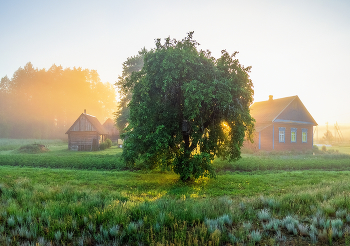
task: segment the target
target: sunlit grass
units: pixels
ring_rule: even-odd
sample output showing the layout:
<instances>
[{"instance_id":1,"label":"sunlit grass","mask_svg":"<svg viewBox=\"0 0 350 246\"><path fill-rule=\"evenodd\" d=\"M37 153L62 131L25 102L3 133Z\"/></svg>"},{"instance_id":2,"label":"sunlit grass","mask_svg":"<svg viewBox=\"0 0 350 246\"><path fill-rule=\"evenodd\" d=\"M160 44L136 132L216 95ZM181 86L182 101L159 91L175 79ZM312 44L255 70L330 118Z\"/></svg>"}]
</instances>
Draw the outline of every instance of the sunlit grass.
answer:
<instances>
[{"instance_id":1,"label":"sunlit grass","mask_svg":"<svg viewBox=\"0 0 350 246\"><path fill-rule=\"evenodd\" d=\"M115 242L132 245L143 244L155 244L165 241L173 243L177 242L186 245L222 245L238 243L248 244L252 241L266 243L272 240L291 241L299 245L316 242L321 245L328 241L330 229L337 233L337 237L332 237L333 242L344 242L348 236L347 229L350 225L350 198L350 172L312 171L235 173L219 175L217 179L203 179L190 183L182 183L175 174L156 172L148 173L70 170L9 167L0 166L1 193L0 222L0 244L11 239L13 243L18 242L61 241L73 241L77 244L82 241L86 244L105 244ZM322 236L324 226L322 223L329 223L324 240ZM300 240L295 236L301 233L305 234ZM25 230L31 233L29 238L25 237Z\"/></svg>"},{"instance_id":2,"label":"sunlit grass","mask_svg":"<svg viewBox=\"0 0 350 246\"><path fill-rule=\"evenodd\" d=\"M15 150L19 148L24 145L38 143L38 144L42 144L49 147L54 146L55 149L57 145L58 146L61 146L66 143L65 142L61 140L57 139L14 139L8 139L0 138L0 153L1 155L1 151Z\"/></svg>"},{"instance_id":3,"label":"sunlit grass","mask_svg":"<svg viewBox=\"0 0 350 246\"><path fill-rule=\"evenodd\" d=\"M172 172L158 170L150 171L127 167L119 161L121 150L115 146L105 151L87 152L76 152L67 150L67 143L58 142L51 144L50 151L39 154L22 154L14 150L0 151L0 173L0 245L34 244L43 245L47 243L73 245L107 245L111 244L130 245L164 245L168 244L197 245L274 245L288 243L295 245L307 245L344 244L350 241L350 156L330 152L316 155L264 153L258 155L244 154L241 160L233 163L216 159L213 164L218 173L217 179L202 178L188 183L181 182L178 176Z\"/></svg>"}]
</instances>

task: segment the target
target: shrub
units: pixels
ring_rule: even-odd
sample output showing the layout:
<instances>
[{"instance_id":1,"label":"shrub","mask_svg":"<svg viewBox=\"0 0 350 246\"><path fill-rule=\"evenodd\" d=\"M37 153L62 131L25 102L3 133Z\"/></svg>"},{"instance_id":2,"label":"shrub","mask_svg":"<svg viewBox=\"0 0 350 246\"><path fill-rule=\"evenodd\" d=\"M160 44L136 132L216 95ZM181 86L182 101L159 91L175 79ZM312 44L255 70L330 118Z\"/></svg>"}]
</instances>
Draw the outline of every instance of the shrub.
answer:
<instances>
[{"instance_id":1,"label":"shrub","mask_svg":"<svg viewBox=\"0 0 350 246\"><path fill-rule=\"evenodd\" d=\"M101 143L100 146L100 150L104 150L111 147L112 145L112 141L110 139L106 139L105 142Z\"/></svg>"},{"instance_id":2,"label":"shrub","mask_svg":"<svg viewBox=\"0 0 350 246\"><path fill-rule=\"evenodd\" d=\"M112 145L112 141L111 140L107 138L105 142L107 145L109 149Z\"/></svg>"},{"instance_id":3,"label":"shrub","mask_svg":"<svg viewBox=\"0 0 350 246\"><path fill-rule=\"evenodd\" d=\"M327 150L326 146L322 146L322 151L324 152L328 151Z\"/></svg>"},{"instance_id":4,"label":"shrub","mask_svg":"<svg viewBox=\"0 0 350 246\"><path fill-rule=\"evenodd\" d=\"M22 153L27 153L31 154L47 152L48 150L45 146L45 145L35 143L33 144L29 144L21 146L18 151Z\"/></svg>"},{"instance_id":5,"label":"shrub","mask_svg":"<svg viewBox=\"0 0 350 246\"><path fill-rule=\"evenodd\" d=\"M99 148L101 149L99 150L104 150L108 148L108 144L106 142L102 142L104 143L101 143Z\"/></svg>"},{"instance_id":6,"label":"shrub","mask_svg":"<svg viewBox=\"0 0 350 246\"><path fill-rule=\"evenodd\" d=\"M317 145L313 145L313 152L315 153L319 153L320 151L318 146Z\"/></svg>"}]
</instances>

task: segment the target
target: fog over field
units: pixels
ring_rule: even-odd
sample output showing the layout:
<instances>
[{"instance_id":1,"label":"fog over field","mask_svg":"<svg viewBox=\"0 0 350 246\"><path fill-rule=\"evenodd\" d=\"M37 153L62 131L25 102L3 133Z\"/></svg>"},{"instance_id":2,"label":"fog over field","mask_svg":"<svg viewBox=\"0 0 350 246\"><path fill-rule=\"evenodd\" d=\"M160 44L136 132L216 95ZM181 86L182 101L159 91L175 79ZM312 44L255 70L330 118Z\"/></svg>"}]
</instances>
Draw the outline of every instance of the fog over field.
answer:
<instances>
[{"instance_id":1,"label":"fog over field","mask_svg":"<svg viewBox=\"0 0 350 246\"><path fill-rule=\"evenodd\" d=\"M339 143L339 134L341 134L343 137L344 143L346 143L350 142L350 124L344 124L338 123L338 126L340 130L340 133L338 133L338 132L335 128L334 124L328 124L328 131L330 131L333 137L336 137L335 142ZM321 142L327 131L327 125L323 124L322 124L315 127L314 128L314 140L316 143L321 141Z\"/></svg>"},{"instance_id":2,"label":"fog over field","mask_svg":"<svg viewBox=\"0 0 350 246\"><path fill-rule=\"evenodd\" d=\"M1 79L0 84L0 138L30 138L43 139L54 138L67 139L65 133L73 123L86 108L88 114L96 116L102 123L108 118L113 118L113 113L116 109L116 94L113 85L109 83L102 83L97 72L98 71L79 68L64 68L61 66L52 65L49 69L34 67L32 63L28 63L24 66L17 69L11 78L6 76Z\"/></svg>"}]
</instances>

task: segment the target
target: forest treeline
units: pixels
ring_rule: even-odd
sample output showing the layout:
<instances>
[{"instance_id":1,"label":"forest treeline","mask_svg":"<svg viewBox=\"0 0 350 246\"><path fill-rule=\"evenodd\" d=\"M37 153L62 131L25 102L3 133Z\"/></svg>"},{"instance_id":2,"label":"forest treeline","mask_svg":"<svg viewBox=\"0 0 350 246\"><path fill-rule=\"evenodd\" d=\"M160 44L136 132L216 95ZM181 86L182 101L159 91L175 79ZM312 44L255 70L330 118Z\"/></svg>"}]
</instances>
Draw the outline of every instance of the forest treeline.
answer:
<instances>
[{"instance_id":1,"label":"forest treeline","mask_svg":"<svg viewBox=\"0 0 350 246\"><path fill-rule=\"evenodd\" d=\"M83 111L86 109L88 114L96 116L102 124L109 117L113 117L113 113L116 109L116 93L112 84L108 83L102 83L96 70L92 70L79 68L66 68L64 69L60 66L53 65L48 70L35 68L30 62L24 66L15 71L11 79L6 76L1 79L0 84L0 138L66 138L65 133Z\"/></svg>"}]
</instances>

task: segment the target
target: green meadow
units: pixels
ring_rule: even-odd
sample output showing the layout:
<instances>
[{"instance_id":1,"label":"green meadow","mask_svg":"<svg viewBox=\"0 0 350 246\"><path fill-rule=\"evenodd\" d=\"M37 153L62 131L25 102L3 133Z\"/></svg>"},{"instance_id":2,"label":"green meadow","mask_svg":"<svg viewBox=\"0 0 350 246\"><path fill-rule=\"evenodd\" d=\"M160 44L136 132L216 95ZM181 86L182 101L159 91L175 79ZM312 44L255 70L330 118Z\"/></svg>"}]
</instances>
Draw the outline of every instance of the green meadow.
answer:
<instances>
[{"instance_id":1,"label":"green meadow","mask_svg":"<svg viewBox=\"0 0 350 246\"><path fill-rule=\"evenodd\" d=\"M37 140L0 140L0 245L346 245L350 244L350 157L346 153L331 151L313 154L286 153L280 154L275 153L243 154L242 160L232 163L216 159L213 164L217 172L217 179L202 178L185 184L170 170L143 171L142 166L126 167L120 160L121 149L116 146L103 151L89 152L75 152L67 150L67 144L59 140L48 140L44 143ZM21 146L34 142L46 145L49 151L38 154L28 154L17 151Z\"/></svg>"}]
</instances>

